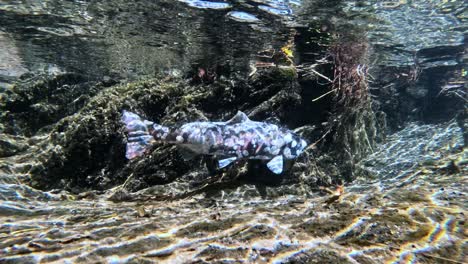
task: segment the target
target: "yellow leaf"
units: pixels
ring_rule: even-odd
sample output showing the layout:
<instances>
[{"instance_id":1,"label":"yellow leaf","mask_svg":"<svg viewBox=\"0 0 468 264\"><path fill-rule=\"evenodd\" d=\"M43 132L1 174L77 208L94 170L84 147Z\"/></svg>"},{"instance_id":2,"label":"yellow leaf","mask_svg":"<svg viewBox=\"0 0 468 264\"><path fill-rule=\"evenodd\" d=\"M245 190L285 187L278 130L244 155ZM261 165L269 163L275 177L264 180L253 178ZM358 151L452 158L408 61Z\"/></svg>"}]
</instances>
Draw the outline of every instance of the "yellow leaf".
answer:
<instances>
[{"instance_id":1,"label":"yellow leaf","mask_svg":"<svg viewBox=\"0 0 468 264\"><path fill-rule=\"evenodd\" d=\"M286 56L291 58L293 57L292 44L289 44L281 48L281 50Z\"/></svg>"}]
</instances>

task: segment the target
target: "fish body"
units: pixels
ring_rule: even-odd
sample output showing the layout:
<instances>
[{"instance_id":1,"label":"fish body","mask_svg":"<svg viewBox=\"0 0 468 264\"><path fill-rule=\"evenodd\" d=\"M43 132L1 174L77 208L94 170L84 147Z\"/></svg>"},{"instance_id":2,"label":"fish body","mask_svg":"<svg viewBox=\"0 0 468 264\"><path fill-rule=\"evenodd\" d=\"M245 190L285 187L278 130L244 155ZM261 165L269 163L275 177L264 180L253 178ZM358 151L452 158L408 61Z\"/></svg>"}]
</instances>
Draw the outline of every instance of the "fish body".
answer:
<instances>
[{"instance_id":1,"label":"fish body","mask_svg":"<svg viewBox=\"0 0 468 264\"><path fill-rule=\"evenodd\" d=\"M128 140L126 152L126 158L132 159L143 154L151 145L157 142L167 142L177 144L184 147L197 154L215 156L218 160L218 168L223 168L240 159L247 159L268 160L267 166L273 173L278 174L283 173L283 159L290 160L300 155L307 145L306 141L302 139L291 131L273 124L249 120L248 116L240 111L230 120L223 122L191 122L175 128L166 127L143 119L136 114L124 110L122 119L128 133Z\"/></svg>"}]
</instances>

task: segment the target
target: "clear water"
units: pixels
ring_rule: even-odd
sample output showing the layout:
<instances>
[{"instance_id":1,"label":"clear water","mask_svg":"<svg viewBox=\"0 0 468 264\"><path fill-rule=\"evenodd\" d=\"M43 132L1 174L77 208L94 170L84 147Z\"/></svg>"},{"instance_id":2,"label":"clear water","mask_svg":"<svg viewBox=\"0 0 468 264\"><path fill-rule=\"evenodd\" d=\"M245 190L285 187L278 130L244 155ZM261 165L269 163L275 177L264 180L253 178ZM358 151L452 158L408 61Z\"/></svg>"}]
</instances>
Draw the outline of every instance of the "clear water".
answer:
<instances>
[{"instance_id":1,"label":"clear water","mask_svg":"<svg viewBox=\"0 0 468 264\"><path fill-rule=\"evenodd\" d=\"M25 166L20 157L0 158L0 263L95 262L122 263L190 263L198 261L226 263L285 263L314 258L343 263L463 263L466 259L466 151L453 154L453 149L463 149L463 132L456 122L450 121L439 124L410 123L391 136L359 165L364 171L372 172L375 178L359 177L334 203L335 193L325 195L307 190L293 194L285 193L277 197L273 189L266 189L271 198L263 199L253 184L223 191L217 196L206 199L201 195L170 202L157 201L154 193L162 190L146 190L138 193L145 201L126 203L112 203L106 194L83 194L79 196L59 191L43 192L24 185L21 180L26 175L14 175L9 168ZM280 49L292 41L296 42L295 64L311 64L324 56L316 46L324 37L349 31L366 35L372 47L371 67L414 66L416 62L424 70L440 67L458 67L466 61L466 56L454 51L464 47L467 28L466 3L462 1L402 0L398 1L350 1L252 0L239 1L165 0L124 1L2 0L0 4L0 92L9 89L16 80L38 74L53 75L68 72L79 73L87 78L100 80L110 78L131 80L161 74L166 75L189 76L198 68L221 68L227 78L248 75L251 65L259 60L259 54L267 50ZM455 172L448 173L452 163L456 165Z\"/></svg>"},{"instance_id":2,"label":"clear water","mask_svg":"<svg viewBox=\"0 0 468 264\"><path fill-rule=\"evenodd\" d=\"M8 1L2 1L0 8L2 12L0 34L5 52L2 52L1 78L8 80L30 71L34 72L77 71L93 76L101 76L107 74L115 74L126 77L133 77L171 70L184 70L192 64L211 66L222 63L226 66L241 67L258 51L278 45L287 38L293 14L292 8L298 8L300 3L276 1L219 2L199 1L123 1Z\"/></svg>"},{"instance_id":3,"label":"clear water","mask_svg":"<svg viewBox=\"0 0 468 264\"><path fill-rule=\"evenodd\" d=\"M221 64L234 70L241 69L260 51L280 47L297 32L301 32L312 24L333 25L338 32L340 27L357 27L368 32L368 36L381 56L387 56L379 63L407 60L410 64L416 51L435 47L461 45L466 27L463 1L326 1L181 1L164 0L131 2L125 1L32 1L4 0L0 5L0 41L2 48L0 70L0 80L10 81L27 72L54 72L69 71L82 72L89 76L99 77L108 74L115 74L126 77L133 77L171 70L187 70L194 64L209 66Z\"/></svg>"}]
</instances>

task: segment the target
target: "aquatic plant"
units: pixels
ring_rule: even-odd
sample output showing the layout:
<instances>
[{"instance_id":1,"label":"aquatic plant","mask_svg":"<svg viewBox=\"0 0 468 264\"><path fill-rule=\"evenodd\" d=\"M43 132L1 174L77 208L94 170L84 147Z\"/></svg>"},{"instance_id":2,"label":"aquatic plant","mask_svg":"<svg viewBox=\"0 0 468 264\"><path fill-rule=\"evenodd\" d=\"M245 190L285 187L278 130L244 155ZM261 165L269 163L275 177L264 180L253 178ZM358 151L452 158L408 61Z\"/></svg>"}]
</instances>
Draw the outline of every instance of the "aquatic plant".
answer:
<instances>
[{"instance_id":1,"label":"aquatic plant","mask_svg":"<svg viewBox=\"0 0 468 264\"><path fill-rule=\"evenodd\" d=\"M366 37L358 35L351 37L345 35L336 38L334 44L330 47L329 55L333 63L333 78L331 78L332 84L330 90L333 98L331 112L322 144L326 150L334 155L337 160L343 161L340 166L340 170L343 174L344 179L347 181L353 180L355 176L355 163L372 151L376 143L377 133L381 133L384 131L378 131L375 115L371 108L371 104L368 86L368 59L369 45L366 41Z\"/></svg>"}]
</instances>

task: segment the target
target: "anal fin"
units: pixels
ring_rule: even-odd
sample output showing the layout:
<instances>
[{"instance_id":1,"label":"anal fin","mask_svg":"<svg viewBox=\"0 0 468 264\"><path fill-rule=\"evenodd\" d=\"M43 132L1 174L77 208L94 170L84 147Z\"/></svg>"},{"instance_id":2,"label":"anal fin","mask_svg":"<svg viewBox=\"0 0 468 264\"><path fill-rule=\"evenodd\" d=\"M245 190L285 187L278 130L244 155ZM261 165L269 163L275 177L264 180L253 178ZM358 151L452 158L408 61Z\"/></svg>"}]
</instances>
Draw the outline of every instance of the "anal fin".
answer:
<instances>
[{"instance_id":1,"label":"anal fin","mask_svg":"<svg viewBox=\"0 0 468 264\"><path fill-rule=\"evenodd\" d=\"M232 163L236 160L237 160L237 157L231 157L229 158L218 160L218 168L221 169L226 167Z\"/></svg>"}]
</instances>

